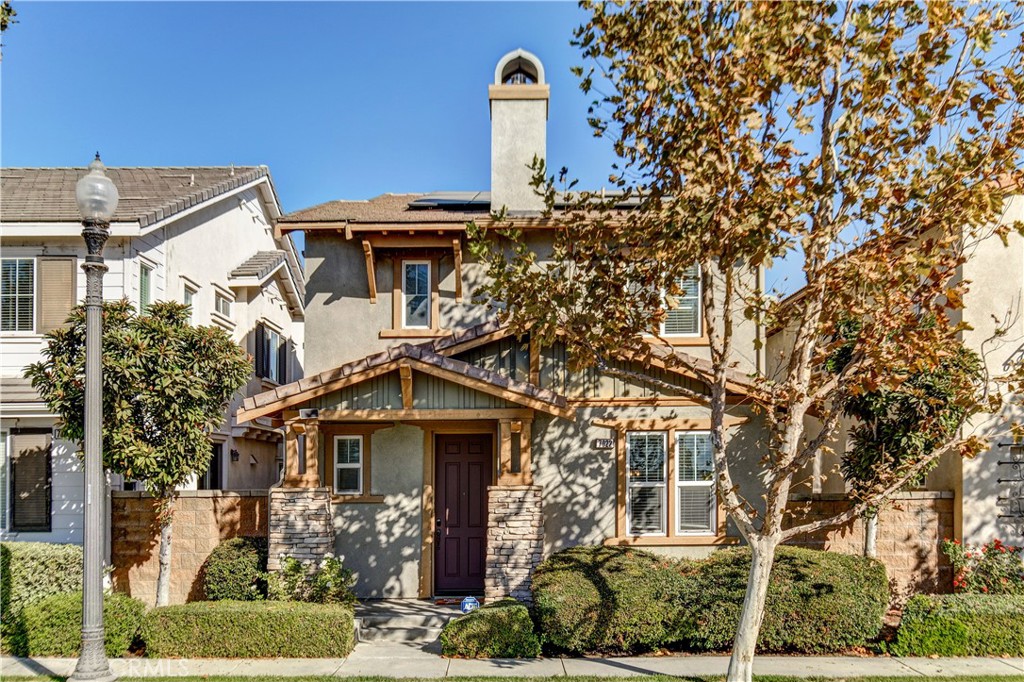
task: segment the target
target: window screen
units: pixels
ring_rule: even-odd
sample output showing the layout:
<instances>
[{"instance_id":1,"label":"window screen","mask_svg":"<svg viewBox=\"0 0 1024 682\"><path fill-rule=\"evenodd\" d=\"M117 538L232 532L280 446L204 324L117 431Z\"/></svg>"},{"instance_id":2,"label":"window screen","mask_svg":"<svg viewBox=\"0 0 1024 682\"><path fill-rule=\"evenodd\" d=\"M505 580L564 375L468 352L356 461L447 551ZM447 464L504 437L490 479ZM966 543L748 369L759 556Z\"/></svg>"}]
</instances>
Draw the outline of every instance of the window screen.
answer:
<instances>
[{"instance_id":1,"label":"window screen","mask_svg":"<svg viewBox=\"0 0 1024 682\"><path fill-rule=\"evenodd\" d=\"M677 526L679 534L711 533L715 532L716 518L716 504L714 474L714 466L710 434L705 432L676 433L677 471Z\"/></svg>"},{"instance_id":2,"label":"window screen","mask_svg":"<svg viewBox=\"0 0 1024 682\"><path fill-rule=\"evenodd\" d=\"M628 532L632 535L651 534L663 534L665 529L666 450L666 434L659 432L629 432L627 436L627 515L629 526Z\"/></svg>"},{"instance_id":3,"label":"window screen","mask_svg":"<svg viewBox=\"0 0 1024 682\"><path fill-rule=\"evenodd\" d=\"M34 332L35 308L34 294L35 288L35 273L34 258L0 258L0 331Z\"/></svg>"},{"instance_id":4,"label":"window screen","mask_svg":"<svg viewBox=\"0 0 1024 682\"><path fill-rule=\"evenodd\" d=\"M50 516L51 506L51 451L52 439L49 430L42 431L26 429L22 431L12 431L10 459L10 529L17 532L49 532L51 528Z\"/></svg>"},{"instance_id":5,"label":"window screen","mask_svg":"<svg viewBox=\"0 0 1024 682\"><path fill-rule=\"evenodd\" d=\"M666 313L662 328L662 335L667 336L701 336L700 288L701 274L698 266L694 265L687 269L677 281L678 293L666 298Z\"/></svg>"}]
</instances>

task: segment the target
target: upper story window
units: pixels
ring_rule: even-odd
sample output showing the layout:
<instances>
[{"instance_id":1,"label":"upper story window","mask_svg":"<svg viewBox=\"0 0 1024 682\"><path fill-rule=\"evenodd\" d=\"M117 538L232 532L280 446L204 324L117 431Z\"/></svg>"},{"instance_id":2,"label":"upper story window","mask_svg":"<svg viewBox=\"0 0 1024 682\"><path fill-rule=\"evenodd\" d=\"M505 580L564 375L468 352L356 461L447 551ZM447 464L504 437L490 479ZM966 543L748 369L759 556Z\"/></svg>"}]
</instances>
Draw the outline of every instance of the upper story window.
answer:
<instances>
[{"instance_id":1,"label":"upper story window","mask_svg":"<svg viewBox=\"0 0 1024 682\"><path fill-rule=\"evenodd\" d=\"M678 294L665 294L666 304L666 312L661 328L661 335L667 337L698 337L702 335L701 291L701 272L699 266L695 264L685 270L677 280Z\"/></svg>"},{"instance_id":2,"label":"upper story window","mask_svg":"<svg viewBox=\"0 0 1024 682\"><path fill-rule=\"evenodd\" d=\"M287 340L277 331L263 323L257 323L255 337L255 372L257 376L278 383L287 383Z\"/></svg>"},{"instance_id":3,"label":"upper story window","mask_svg":"<svg viewBox=\"0 0 1024 682\"><path fill-rule=\"evenodd\" d=\"M215 295L215 311L224 317L229 318L231 317L231 308L232 302L228 297L218 291Z\"/></svg>"},{"instance_id":4,"label":"upper story window","mask_svg":"<svg viewBox=\"0 0 1024 682\"><path fill-rule=\"evenodd\" d=\"M151 294L153 274L153 267L143 263L140 267L139 296L139 310L142 314L147 312L151 302Z\"/></svg>"},{"instance_id":5,"label":"upper story window","mask_svg":"<svg viewBox=\"0 0 1024 682\"><path fill-rule=\"evenodd\" d=\"M0 331L33 332L35 328L35 260L31 258L3 258L0 267Z\"/></svg>"},{"instance_id":6,"label":"upper story window","mask_svg":"<svg viewBox=\"0 0 1024 682\"><path fill-rule=\"evenodd\" d=\"M402 328L431 328L431 262L427 260L407 260L402 262L401 272L402 278Z\"/></svg>"},{"instance_id":7,"label":"upper story window","mask_svg":"<svg viewBox=\"0 0 1024 682\"><path fill-rule=\"evenodd\" d=\"M37 256L39 257L3 258L0 276L0 331L14 333L34 333L43 334L57 328L64 326L77 298L76 287L77 260L73 257L63 256Z\"/></svg>"}]
</instances>

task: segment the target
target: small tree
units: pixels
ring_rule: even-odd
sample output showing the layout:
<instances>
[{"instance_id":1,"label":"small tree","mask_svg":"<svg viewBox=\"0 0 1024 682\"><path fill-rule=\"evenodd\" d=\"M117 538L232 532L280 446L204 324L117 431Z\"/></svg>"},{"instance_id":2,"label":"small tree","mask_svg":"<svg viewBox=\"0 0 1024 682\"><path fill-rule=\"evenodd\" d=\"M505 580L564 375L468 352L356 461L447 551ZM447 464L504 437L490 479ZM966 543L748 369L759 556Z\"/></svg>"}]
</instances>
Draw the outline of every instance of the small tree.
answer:
<instances>
[{"instance_id":1,"label":"small tree","mask_svg":"<svg viewBox=\"0 0 1024 682\"><path fill-rule=\"evenodd\" d=\"M776 546L792 538L850 520L905 486L944 453L977 454L984 444L956 427L884 483L877 466L867 475L869 493L837 517L786 528L786 507L796 475L834 440L848 397L899 385L910 375L940 367L963 330L955 321L967 286L957 275L968 251L980 239L1024 231L1024 226L1000 221L1005 200L1024 189L1021 167L1024 144L1024 70L1020 7L994 3L911 2L787 3L760 2L612 3L583 0L591 15L574 39L591 66L577 69L583 91L597 95L588 118L596 133L611 140L622 164L609 179L622 194L610 200L604 193L565 191L556 210L556 181L537 163L537 191L545 195L555 243L549 258L531 252L513 220L496 215L498 237L475 230L474 253L487 262L491 283L480 293L501 303L500 315L513 329L543 343L565 342L576 364L608 368L616 356L648 358L665 313L685 292L699 295L712 368L678 353L669 358L704 380L711 394L673 389L709 404L718 496L752 551L752 565L727 677L732 682L749 680ZM740 491L726 450L724 422L730 374L747 349L736 347L736 328L745 319L784 330L792 342L754 382L754 395L768 433L762 448L761 490ZM807 283L798 301L782 303L757 285L756 270L785 257L798 264ZM861 327L841 371L828 373L823 365L843 343L838 326L852 317ZM958 405L999 405L998 382L989 381L955 397ZM696 263L701 274L698 287L679 276ZM1018 365L1005 378L1013 393ZM816 417L821 429L810 433L805 424ZM617 210L625 199L635 203L632 211Z\"/></svg>"},{"instance_id":2,"label":"small tree","mask_svg":"<svg viewBox=\"0 0 1024 682\"><path fill-rule=\"evenodd\" d=\"M129 479L141 480L158 501L160 533L159 564L156 605L166 605L169 599L172 515L175 490L193 477L205 473L210 461L209 432L224 421L226 408L232 394L247 382L253 368L245 351L220 328L190 326L190 307L174 302L155 302L140 316L127 300L104 303L102 351L103 377L103 460L106 468ZM60 437L80 444L84 437L85 310L80 305L71 312L68 325L47 333L43 360L27 367L25 373L51 410L61 418Z\"/></svg>"}]
</instances>

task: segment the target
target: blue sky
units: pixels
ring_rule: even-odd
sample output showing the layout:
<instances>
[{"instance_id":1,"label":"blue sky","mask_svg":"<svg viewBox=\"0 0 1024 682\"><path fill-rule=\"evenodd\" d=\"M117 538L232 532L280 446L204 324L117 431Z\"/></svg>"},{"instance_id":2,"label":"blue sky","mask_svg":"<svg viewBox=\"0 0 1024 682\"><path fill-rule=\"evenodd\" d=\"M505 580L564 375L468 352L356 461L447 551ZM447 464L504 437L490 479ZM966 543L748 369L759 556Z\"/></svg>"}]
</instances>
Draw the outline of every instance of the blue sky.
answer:
<instances>
[{"instance_id":1,"label":"blue sky","mask_svg":"<svg viewBox=\"0 0 1024 682\"><path fill-rule=\"evenodd\" d=\"M1 89L0 162L4 166L85 166L97 148L109 166L267 164L286 212L334 199L365 199L384 192L488 189L490 136L486 87L500 56L520 46L540 56L552 91L548 136L548 163L553 169L565 165L584 187L603 186L614 158L608 142L594 138L584 119L589 101L568 69L580 63L577 49L569 45L573 29L586 18L573 2L499 3L333 3L205 2L171 3L113 2L41 3L14 0L18 21L4 35Z\"/></svg>"}]
</instances>

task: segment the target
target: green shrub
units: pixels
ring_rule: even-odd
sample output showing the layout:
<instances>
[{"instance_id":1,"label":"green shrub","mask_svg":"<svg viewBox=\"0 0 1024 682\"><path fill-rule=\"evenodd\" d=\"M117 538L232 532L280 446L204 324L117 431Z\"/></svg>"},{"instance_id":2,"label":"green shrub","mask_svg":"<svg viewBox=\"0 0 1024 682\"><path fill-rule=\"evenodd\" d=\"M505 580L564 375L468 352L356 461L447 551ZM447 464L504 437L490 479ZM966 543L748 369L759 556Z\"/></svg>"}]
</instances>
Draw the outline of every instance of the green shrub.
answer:
<instances>
[{"instance_id":1,"label":"green shrub","mask_svg":"<svg viewBox=\"0 0 1024 682\"><path fill-rule=\"evenodd\" d=\"M208 601L150 609L143 621L141 635L148 657L217 658L260 658L279 657L296 658L345 657L354 645L354 626L353 609L350 605L263 601Z\"/></svg>"},{"instance_id":2,"label":"green shrub","mask_svg":"<svg viewBox=\"0 0 1024 682\"><path fill-rule=\"evenodd\" d=\"M784 546L777 549L758 644L759 652L829 653L864 644L879 633L889 601L888 583L884 567L880 562L867 558L801 548ZM727 649L731 646L738 622L750 567L750 549L738 548L716 552L706 559L692 564L691 578L682 604L687 612L688 645L697 650Z\"/></svg>"},{"instance_id":3,"label":"green shrub","mask_svg":"<svg viewBox=\"0 0 1024 682\"><path fill-rule=\"evenodd\" d=\"M316 565L311 560L300 561L293 557L284 557L280 571L270 574L268 578L268 592L271 599L286 600L326 604L355 604L356 598L352 589L356 579L353 571L343 566L342 560L329 553Z\"/></svg>"},{"instance_id":4,"label":"green shrub","mask_svg":"<svg viewBox=\"0 0 1024 682\"><path fill-rule=\"evenodd\" d=\"M28 605L51 595L81 590L83 561L82 549L79 545L30 542L0 542L0 610L3 634L10 633L16 628L21 611Z\"/></svg>"},{"instance_id":5,"label":"green shrub","mask_svg":"<svg viewBox=\"0 0 1024 682\"><path fill-rule=\"evenodd\" d=\"M953 595L917 595L911 598L906 605L896 639L889 647L891 653L901 656L1024 656L1024 595L957 594Z\"/></svg>"},{"instance_id":6,"label":"green shrub","mask_svg":"<svg viewBox=\"0 0 1024 682\"><path fill-rule=\"evenodd\" d=\"M535 618L544 642L559 650L575 653L602 652L624 653L667 645L681 639L679 597L686 591L686 583L675 562L641 550L616 547L576 547L552 555L535 569L532 586Z\"/></svg>"},{"instance_id":7,"label":"green shrub","mask_svg":"<svg viewBox=\"0 0 1024 682\"><path fill-rule=\"evenodd\" d=\"M11 653L21 656L43 656L76 657L80 650L82 615L82 593L80 591L52 595L32 603L25 607L15 628L9 637ZM122 594L113 594L103 596L105 649L109 657L121 657L126 654L138 634L145 610L142 602Z\"/></svg>"},{"instance_id":8,"label":"green shrub","mask_svg":"<svg viewBox=\"0 0 1024 682\"><path fill-rule=\"evenodd\" d=\"M673 561L634 549L578 547L554 555L540 565L533 576L535 615L544 642L573 653L622 653L659 647L679 647L700 651L726 649L732 644L747 583L751 556L748 549L721 550L702 561ZM835 652L865 643L879 633L888 603L888 585L883 565L871 559L783 546L777 550L758 646L760 651L815 653Z\"/></svg>"},{"instance_id":9,"label":"green shrub","mask_svg":"<svg viewBox=\"0 0 1024 682\"><path fill-rule=\"evenodd\" d=\"M266 598L267 590L267 539L260 537L236 537L220 543L210 554L202 568L204 592L207 600L260 600Z\"/></svg>"},{"instance_id":10,"label":"green shrub","mask_svg":"<svg viewBox=\"0 0 1024 682\"><path fill-rule=\"evenodd\" d=\"M449 622L443 629L440 637L443 655L473 658L533 658L539 656L541 649L540 641L535 633L532 619L526 606L513 599L504 599L487 605Z\"/></svg>"}]
</instances>

